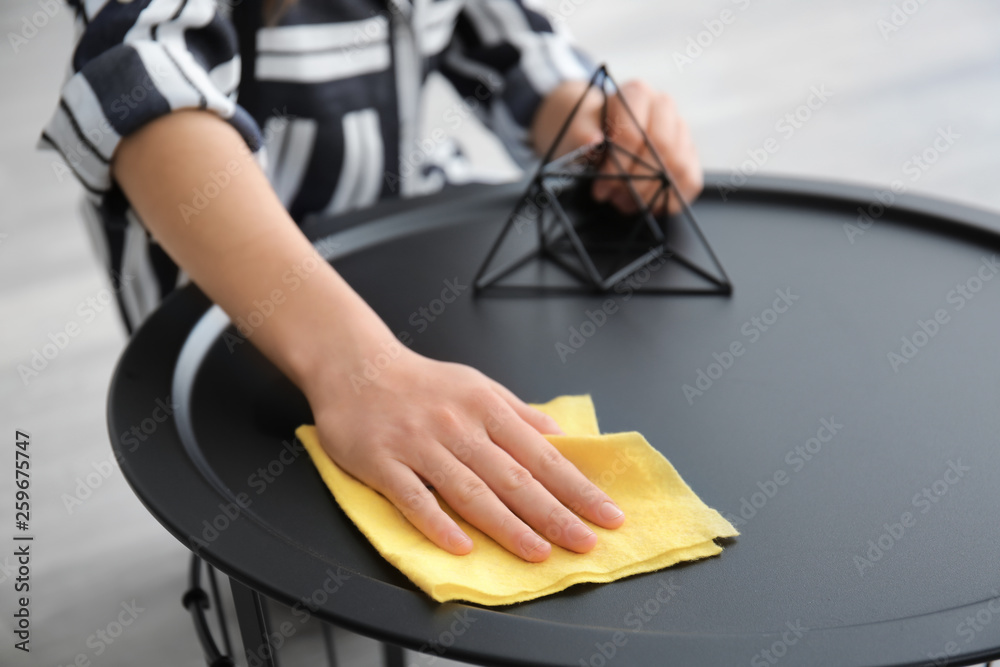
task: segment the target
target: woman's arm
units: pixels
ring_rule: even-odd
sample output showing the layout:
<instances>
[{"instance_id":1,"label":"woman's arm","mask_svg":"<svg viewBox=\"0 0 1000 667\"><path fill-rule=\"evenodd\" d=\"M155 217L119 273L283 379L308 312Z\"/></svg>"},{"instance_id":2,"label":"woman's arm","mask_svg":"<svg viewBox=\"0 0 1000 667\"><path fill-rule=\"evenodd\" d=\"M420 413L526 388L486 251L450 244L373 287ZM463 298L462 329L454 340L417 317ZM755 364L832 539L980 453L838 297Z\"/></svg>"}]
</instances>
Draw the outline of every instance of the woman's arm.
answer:
<instances>
[{"instance_id":1,"label":"woman's arm","mask_svg":"<svg viewBox=\"0 0 1000 667\"><path fill-rule=\"evenodd\" d=\"M425 488L429 481L455 511L512 552L529 561L544 560L550 553L549 541L577 552L589 551L598 538L575 514L610 529L625 521L620 509L555 450L541 434L559 432L555 423L473 368L427 359L400 345L386 325L326 262L321 259L282 206L238 133L215 114L192 110L164 115L123 139L113 159L113 174L142 220L170 256L231 318L245 317L266 299L276 303L273 313L250 333L249 339L304 392L312 408L323 447L342 468L389 498L425 536L453 554L468 553L474 545ZM364 362L388 350L395 359L369 386L353 387L349 376L361 376ZM199 210L194 196L212 182L220 188L218 194Z\"/></svg>"}]
</instances>

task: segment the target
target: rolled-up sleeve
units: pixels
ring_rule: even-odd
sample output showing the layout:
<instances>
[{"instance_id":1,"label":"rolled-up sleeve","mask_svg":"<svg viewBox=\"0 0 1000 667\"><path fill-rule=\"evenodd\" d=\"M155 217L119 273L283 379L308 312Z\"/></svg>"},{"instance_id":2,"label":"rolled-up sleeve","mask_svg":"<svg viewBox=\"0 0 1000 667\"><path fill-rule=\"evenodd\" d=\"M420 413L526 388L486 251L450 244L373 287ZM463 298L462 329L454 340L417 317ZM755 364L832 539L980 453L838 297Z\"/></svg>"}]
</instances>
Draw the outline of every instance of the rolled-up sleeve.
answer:
<instances>
[{"instance_id":1,"label":"rolled-up sleeve","mask_svg":"<svg viewBox=\"0 0 1000 667\"><path fill-rule=\"evenodd\" d=\"M90 194L100 197L113 187L110 164L120 140L152 120L178 109L203 109L212 111L235 127L255 152L260 146L260 128L250 115L235 102L241 71L236 31L214 0L147 0L88 2L78 0L69 2L76 8L80 36L73 53L71 73L62 89L59 103L43 132L40 144L55 149Z\"/></svg>"},{"instance_id":2,"label":"rolled-up sleeve","mask_svg":"<svg viewBox=\"0 0 1000 667\"><path fill-rule=\"evenodd\" d=\"M595 68L589 58L575 47L566 32L554 30L551 22L540 12L528 7L522 0L467 0L455 29L453 42L443 58L441 70L462 96L474 106L480 117L501 140L515 159L523 165L535 158L528 144L528 130L535 112L546 95L564 81L590 79Z\"/></svg>"}]
</instances>

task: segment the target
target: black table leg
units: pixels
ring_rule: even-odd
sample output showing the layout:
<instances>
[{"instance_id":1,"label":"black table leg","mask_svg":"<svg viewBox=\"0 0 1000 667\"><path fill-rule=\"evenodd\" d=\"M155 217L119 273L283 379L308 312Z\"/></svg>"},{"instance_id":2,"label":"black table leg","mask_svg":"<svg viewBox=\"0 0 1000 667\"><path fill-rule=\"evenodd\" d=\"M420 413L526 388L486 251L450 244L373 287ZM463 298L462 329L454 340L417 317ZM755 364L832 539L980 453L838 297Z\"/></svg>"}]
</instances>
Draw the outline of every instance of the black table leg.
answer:
<instances>
[{"instance_id":1,"label":"black table leg","mask_svg":"<svg viewBox=\"0 0 1000 667\"><path fill-rule=\"evenodd\" d=\"M265 597L234 579L229 578L236 614L247 662L252 667L278 667L278 657L269 643L268 634L267 601ZM386 643L382 643L383 667L405 667L405 652L401 647ZM333 629L325 621L322 625L323 640L329 667L336 667L337 662L334 647Z\"/></svg>"},{"instance_id":2,"label":"black table leg","mask_svg":"<svg viewBox=\"0 0 1000 667\"><path fill-rule=\"evenodd\" d=\"M323 641L327 657L327 661L328 667L337 667L337 663L335 646L335 642L333 634L333 628L328 622L321 622Z\"/></svg>"},{"instance_id":3,"label":"black table leg","mask_svg":"<svg viewBox=\"0 0 1000 667\"><path fill-rule=\"evenodd\" d=\"M278 667L277 657L269 642L268 637L266 599L257 592L230 577L230 584L237 618L248 664L254 667Z\"/></svg>"},{"instance_id":4,"label":"black table leg","mask_svg":"<svg viewBox=\"0 0 1000 667\"><path fill-rule=\"evenodd\" d=\"M385 667L405 667L405 659L404 650L400 647L392 644L384 643L383 646L383 663Z\"/></svg>"}]
</instances>

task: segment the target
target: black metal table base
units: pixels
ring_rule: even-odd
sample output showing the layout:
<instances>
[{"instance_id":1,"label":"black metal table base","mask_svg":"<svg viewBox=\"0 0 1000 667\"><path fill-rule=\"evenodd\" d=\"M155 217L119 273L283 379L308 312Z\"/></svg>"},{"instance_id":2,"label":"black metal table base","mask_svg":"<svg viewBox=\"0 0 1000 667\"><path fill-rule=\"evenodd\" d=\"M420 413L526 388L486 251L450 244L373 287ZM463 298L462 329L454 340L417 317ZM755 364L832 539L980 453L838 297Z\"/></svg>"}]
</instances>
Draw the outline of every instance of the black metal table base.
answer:
<instances>
[{"instance_id":1,"label":"black metal table base","mask_svg":"<svg viewBox=\"0 0 1000 667\"><path fill-rule=\"evenodd\" d=\"M238 661L232 651L213 567L207 564L211 586L211 596L200 587L199 574L202 560L193 554L191 566L191 586L183 598L184 607L191 609L196 607L193 613L197 633L206 657L208 667L225 667L244 664L248 667L279 667L277 649L270 641L268 598L232 577L228 577L244 653L242 661ZM405 667L405 651L399 646L381 643L383 667ZM210 607L213 599L226 653L220 652L212 638L204 611ZM321 621L324 648L327 658L328 667L338 667L332 627L328 622Z\"/></svg>"}]
</instances>

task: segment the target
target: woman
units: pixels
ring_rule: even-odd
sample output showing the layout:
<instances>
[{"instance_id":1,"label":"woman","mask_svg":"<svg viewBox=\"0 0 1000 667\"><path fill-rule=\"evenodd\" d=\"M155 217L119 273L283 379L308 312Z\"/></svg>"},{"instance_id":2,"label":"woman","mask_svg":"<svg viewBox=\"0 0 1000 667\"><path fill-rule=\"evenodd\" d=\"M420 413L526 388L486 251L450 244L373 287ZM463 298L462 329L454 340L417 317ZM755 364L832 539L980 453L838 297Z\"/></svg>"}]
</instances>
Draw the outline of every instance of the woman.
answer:
<instances>
[{"instance_id":1,"label":"woman","mask_svg":"<svg viewBox=\"0 0 1000 667\"><path fill-rule=\"evenodd\" d=\"M118 288L127 326L132 331L168 291L191 278L236 321L284 284L281 278L295 267L314 266L319 256L296 226L308 213L348 211L383 199L425 193L459 172L461 155L447 150L420 153L417 112L428 72L441 72L518 160L547 149L585 87L593 69L543 17L516 0L343 0L290 0L217 6L214 0L73 0L81 32L60 104L42 138L60 153L87 190L104 259ZM530 562L547 559L552 543L577 552L592 550L598 537L579 517L612 529L626 521L620 509L549 444L542 434L560 432L556 423L471 367L429 359L399 345L391 331L331 267L320 260L267 320L245 335L304 392L312 409L323 447L341 467L388 498L431 541L455 555L472 551L472 541L440 507L424 482L434 479L436 490L455 511L513 553ZM697 196L703 182L690 135L669 98L633 81L609 100L607 128L601 127L601 95L588 96L558 152L601 141L606 128L619 144L642 156L640 135L625 118L623 95L687 199ZM371 359L391 348L396 358L372 383L358 390L349 382ZM598 180L592 194L627 211L632 201L620 182ZM414 151L420 155L420 169L405 168Z\"/></svg>"}]
</instances>

